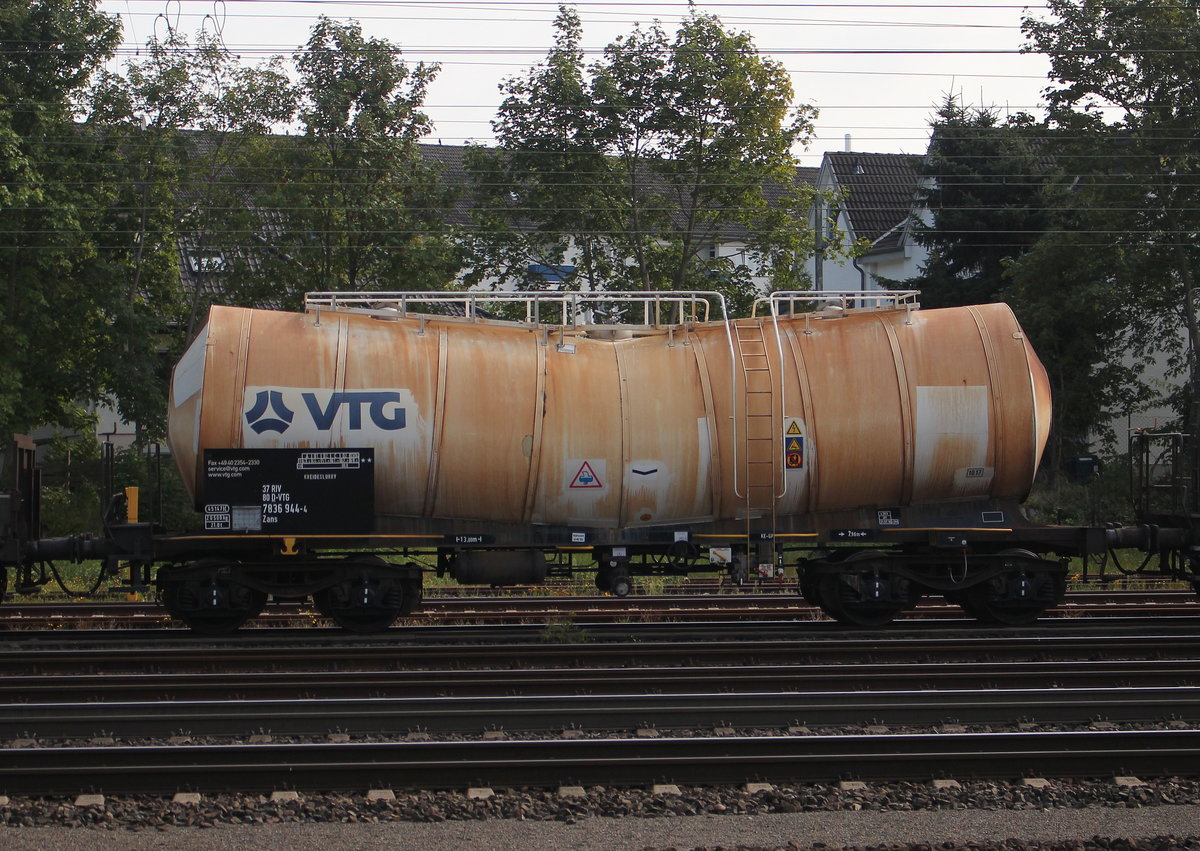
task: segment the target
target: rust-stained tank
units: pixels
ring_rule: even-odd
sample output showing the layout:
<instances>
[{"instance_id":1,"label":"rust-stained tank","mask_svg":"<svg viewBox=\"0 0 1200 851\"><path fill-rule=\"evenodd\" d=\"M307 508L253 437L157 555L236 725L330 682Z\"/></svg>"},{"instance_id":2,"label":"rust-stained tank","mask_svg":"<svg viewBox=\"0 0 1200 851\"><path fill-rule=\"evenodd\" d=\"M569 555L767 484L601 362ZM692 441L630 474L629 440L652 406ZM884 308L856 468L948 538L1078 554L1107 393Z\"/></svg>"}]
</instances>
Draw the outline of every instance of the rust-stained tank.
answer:
<instances>
[{"instance_id":1,"label":"rust-stained tank","mask_svg":"<svg viewBox=\"0 0 1200 851\"><path fill-rule=\"evenodd\" d=\"M971 504L976 525L1012 523L997 505L1014 504L1029 490L1048 435L1050 406L1047 376L1008 306L1001 304L923 311L907 292L789 312L814 294L779 294L760 303L755 319L705 320L710 294L609 294L604 305L646 312L638 324L582 324L583 296L511 296L527 314L522 321L482 318L476 301L500 296L377 294L314 295L305 313L213 307L207 324L175 368L169 412L170 446L197 505L205 505L205 449L373 448L375 530L496 534L496 541L558 541L557 529L589 544L632 542L668 527L729 536L752 529L771 534L825 534L838 527L912 525L909 506ZM459 316L436 314L445 301L460 304ZM657 321L663 306L675 311L675 322ZM562 310L560 322L541 319L547 309Z\"/></svg>"}]
</instances>

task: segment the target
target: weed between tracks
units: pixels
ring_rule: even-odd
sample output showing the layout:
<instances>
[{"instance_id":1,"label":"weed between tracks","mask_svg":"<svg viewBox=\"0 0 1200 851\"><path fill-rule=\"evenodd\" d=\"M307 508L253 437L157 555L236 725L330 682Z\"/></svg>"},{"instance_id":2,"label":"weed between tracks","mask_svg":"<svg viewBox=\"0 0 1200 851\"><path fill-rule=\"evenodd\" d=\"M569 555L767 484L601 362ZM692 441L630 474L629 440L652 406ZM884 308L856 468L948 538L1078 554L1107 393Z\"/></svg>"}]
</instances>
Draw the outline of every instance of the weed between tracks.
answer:
<instances>
[{"instance_id":1,"label":"weed between tracks","mask_svg":"<svg viewBox=\"0 0 1200 851\"><path fill-rule=\"evenodd\" d=\"M574 622L568 619L554 619L548 621L539 633L539 639L542 643L553 644L578 644L585 643L589 637L587 631Z\"/></svg>"}]
</instances>

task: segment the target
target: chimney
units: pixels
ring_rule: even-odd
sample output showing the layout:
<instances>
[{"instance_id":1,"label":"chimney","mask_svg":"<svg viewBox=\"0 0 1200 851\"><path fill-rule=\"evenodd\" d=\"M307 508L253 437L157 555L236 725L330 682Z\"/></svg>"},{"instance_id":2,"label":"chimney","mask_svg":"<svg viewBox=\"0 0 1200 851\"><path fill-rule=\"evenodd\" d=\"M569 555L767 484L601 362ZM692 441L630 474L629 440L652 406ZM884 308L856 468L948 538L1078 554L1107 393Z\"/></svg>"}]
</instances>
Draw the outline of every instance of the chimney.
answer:
<instances>
[{"instance_id":1,"label":"chimney","mask_svg":"<svg viewBox=\"0 0 1200 851\"><path fill-rule=\"evenodd\" d=\"M851 134L848 133L844 135L845 152L852 152Z\"/></svg>"}]
</instances>

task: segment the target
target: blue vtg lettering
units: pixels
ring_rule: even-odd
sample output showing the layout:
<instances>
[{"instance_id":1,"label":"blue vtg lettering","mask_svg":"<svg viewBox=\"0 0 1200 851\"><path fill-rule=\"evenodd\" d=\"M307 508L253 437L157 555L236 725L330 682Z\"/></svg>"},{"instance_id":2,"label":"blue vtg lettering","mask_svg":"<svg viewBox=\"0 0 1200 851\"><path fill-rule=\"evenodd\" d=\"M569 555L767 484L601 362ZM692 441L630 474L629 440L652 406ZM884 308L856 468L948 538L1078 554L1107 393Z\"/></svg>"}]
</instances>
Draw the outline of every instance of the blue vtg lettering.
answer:
<instances>
[{"instance_id":1,"label":"blue vtg lettering","mask_svg":"<svg viewBox=\"0 0 1200 851\"><path fill-rule=\"evenodd\" d=\"M331 429L338 412L343 405L348 408L348 430L362 429L364 405L372 424L383 430L398 430L406 427L405 409L402 405L400 393L392 391L345 391L331 393L328 402L323 409L314 392L303 392L301 396L317 428L323 431Z\"/></svg>"},{"instance_id":2,"label":"blue vtg lettering","mask_svg":"<svg viewBox=\"0 0 1200 851\"><path fill-rule=\"evenodd\" d=\"M304 434L314 429L319 432L329 432L335 429L351 432L375 429L385 432L396 432L407 427L406 401L411 404L411 394L405 391L375 389L339 391L320 389L246 387L244 414L246 427L256 435L265 435L268 431L280 435Z\"/></svg>"}]
</instances>

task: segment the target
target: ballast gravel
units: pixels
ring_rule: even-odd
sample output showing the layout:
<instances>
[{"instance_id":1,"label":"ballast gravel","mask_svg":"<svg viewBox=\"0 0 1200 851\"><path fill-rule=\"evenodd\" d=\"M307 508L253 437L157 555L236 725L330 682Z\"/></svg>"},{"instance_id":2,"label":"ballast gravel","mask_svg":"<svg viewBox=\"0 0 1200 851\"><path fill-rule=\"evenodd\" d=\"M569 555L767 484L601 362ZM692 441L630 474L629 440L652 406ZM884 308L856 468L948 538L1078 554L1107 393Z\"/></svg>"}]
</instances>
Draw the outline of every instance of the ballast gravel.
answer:
<instances>
[{"instance_id":1,"label":"ballast gravel","mask_svg":"<svg viewBox=\"0 0 1200 851\"><path fill-rule=\"evenodd\" d=\"M872 784L848 790L820 783L750 793L731 787L682 787L679 794L652 794L646 790L591 787L581 796L564 797L547 790L500 790L486 799L448 792L397 793L394 799L369 800L365 794L280 796L204 795L198 804L181 804L154 797L108 797L101 806L77 806L69 799L12 799L0 808L0 848L22 851L95 848L158 849L287 848L291 851L329 851L368 847L419 848L423 851L486 848L555 849L807 849L868 848L892 851L1022 851L1026 849L1200 849L1200 782L1173 779L1140 786L1120 786L1110 781L1061 782L1043 786L963 781L958 788L936 788L927 783Z\"/></svg>"}]
</instances>

